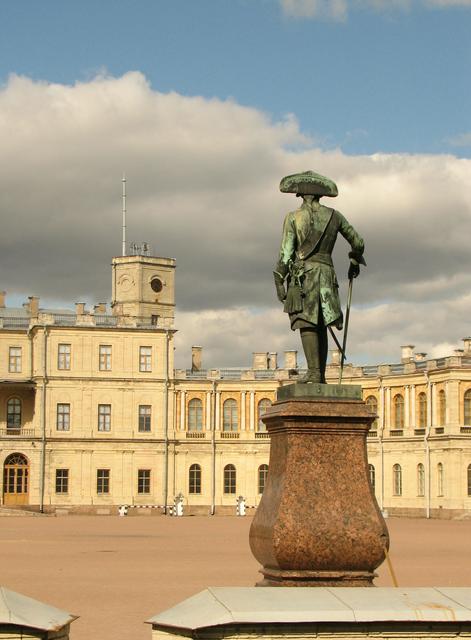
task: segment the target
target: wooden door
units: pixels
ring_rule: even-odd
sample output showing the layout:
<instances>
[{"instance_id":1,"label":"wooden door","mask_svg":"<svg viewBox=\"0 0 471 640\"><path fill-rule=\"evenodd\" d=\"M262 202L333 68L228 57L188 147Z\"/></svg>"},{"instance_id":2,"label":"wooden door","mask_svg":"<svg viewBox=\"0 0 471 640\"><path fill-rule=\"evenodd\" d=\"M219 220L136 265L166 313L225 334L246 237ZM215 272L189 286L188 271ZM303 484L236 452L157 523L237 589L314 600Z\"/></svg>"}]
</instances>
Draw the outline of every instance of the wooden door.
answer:
<instances>
[{"instance_id":1,"label":"wooden door","mask_svg":"<svg viewBox=\"0 0 471 640\"><path fill-rule=\"evenodd\" d=\"M4 462L3 479L3 503L5 506L12 505L23 505L28 504L29 472L29 466L27 458L21 454L15 453L7 457Z\"/></svg>"}]
</instances>

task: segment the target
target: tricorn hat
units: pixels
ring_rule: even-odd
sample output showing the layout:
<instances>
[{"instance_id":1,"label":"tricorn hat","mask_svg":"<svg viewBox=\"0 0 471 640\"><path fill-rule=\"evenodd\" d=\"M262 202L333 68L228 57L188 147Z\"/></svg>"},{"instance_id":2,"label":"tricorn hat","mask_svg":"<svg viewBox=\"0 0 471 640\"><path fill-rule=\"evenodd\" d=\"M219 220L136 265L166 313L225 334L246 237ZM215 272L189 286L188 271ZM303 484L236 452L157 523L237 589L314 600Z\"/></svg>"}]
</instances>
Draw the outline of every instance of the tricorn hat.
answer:
<instances>
[{"instance_id":1,"label":"tricorn hat","mask_svg":"<svg viewBox=\"0 0 471 640\"><path fill-rule=\"evenodd\" d=\"M287 176L282 179L280 183L280 191L286 193L294 193L302 195L313 195L334 197L338 195L338 190L336 184L328 178L309 170L303 172Z\"/></svg>"}]
</instances>

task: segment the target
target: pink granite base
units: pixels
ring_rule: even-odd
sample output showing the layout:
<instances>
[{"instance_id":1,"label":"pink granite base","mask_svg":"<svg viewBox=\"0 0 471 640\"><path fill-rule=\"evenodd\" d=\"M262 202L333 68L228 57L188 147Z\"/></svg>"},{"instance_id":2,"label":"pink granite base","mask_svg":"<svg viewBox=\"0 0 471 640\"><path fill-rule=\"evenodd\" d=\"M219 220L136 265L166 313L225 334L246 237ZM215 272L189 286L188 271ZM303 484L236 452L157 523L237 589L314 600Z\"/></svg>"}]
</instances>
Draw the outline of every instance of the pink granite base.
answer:
<instances>
[{"instance_id":1,"label":"pink granite base","mask_svg":"<svg viewBox=\"0 0 471 640\"><path fill-rule=\"evenodd\" d=\"M369 481L366 447L366 434L374 418L361 399L321 399L276 401L263 418L271 437L269 472L266 486L250 530L250 546L255 557L261 564L264 577L259 586L372 586L375 570L385 558L385 546L389 547L389 536Z\"/></svg>"}]
</instances>

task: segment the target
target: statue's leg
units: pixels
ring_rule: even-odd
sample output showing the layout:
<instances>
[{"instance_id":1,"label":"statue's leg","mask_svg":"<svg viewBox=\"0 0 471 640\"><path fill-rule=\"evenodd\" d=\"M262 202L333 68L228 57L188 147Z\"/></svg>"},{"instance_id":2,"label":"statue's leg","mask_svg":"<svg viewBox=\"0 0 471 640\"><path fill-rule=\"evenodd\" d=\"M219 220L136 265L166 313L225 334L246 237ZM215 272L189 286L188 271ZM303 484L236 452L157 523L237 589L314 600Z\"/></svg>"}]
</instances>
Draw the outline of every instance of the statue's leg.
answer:
<instances>
[{"instance_id":1,"label":"statue's leg","mask_svg":"<svg viewBox=\"0 0 471 640\"><path fill-rule=\"evenodd\" d=\"M321 380L320 361L319 342L319 336L317 328L301 328L300 331L302 344L307 363L308 370L306 375L299 380L301 382L308 382L319 383Z\"/></svg>"},{"instance_id":2,"label":"statue's leg","mask_svg":"<svg viewBox=\"0 0 471 640\"><path fill-rule=\"evenodd\" d=\"M319 359L320 373L321 383L326 383L325 375L328 352L328 342L327 327L323 324L318 326L319 353Z\"/></svg>"}]
</instances>

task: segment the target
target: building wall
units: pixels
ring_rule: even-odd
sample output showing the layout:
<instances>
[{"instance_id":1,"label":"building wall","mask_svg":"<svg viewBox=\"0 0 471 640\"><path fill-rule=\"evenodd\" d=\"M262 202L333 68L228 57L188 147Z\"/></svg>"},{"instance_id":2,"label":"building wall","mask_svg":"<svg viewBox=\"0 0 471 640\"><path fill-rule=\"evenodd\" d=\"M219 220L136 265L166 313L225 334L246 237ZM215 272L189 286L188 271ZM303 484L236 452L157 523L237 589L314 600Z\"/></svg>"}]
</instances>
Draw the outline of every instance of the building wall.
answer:
<instances>
[{"instance_id":1,"label":"building wall","mask_svg":"<svg viewBox=\"0 0 471 640\"><path fill-rule=\"evenodd\" d=\"M193 359L193 370L174 370L173 353L174 260L130 257L113 260L113 314L106 314L102 304L89 313L78 303L75 313L39 309L37 299L32 299L28 308L15 311L0 309L0 459L3 467L11 454L23 454L28 464L28 490L23 504L33 508L112 512L121 504L167 506L181 492L187 512L212 513L234 513L237 497L243 495L251 508L260 502L259 468L269 463L269 439L257 410L262 400L275 400L277 387L297 380L296 353L286 351L284 364L278 366L276 353L254 353L252 368L202 370L200 347ZM442 359L426 360L412 353L399 364L362 367L346 366L342 383L362 385L364 400L376 402L376 419L368 438L369 463L374 467L375 492L381 508L393 514L459 517L471 515L471 428L470 411L465 412L465 393L471 389L471 340L465 340L465 349ZM7 410L9 399L20 399L22 412L20 429L8 424ZM190 467L195 464L201 468L200 492L190 492ZM17 470L3 472L0 498L5 505L11 497L5 489ZM111 407L109 430L99 429L99 405ZM151 408L150 431L139 429L139 407ZM98 492L97 470L109 471L109 492ZM100 345L111 349L110 370L100 369ZM70 407L68 429L61 428L57 405ZM140 365L140 347L150 349L150 368L145 372ZM60 345L70 345L69 367L60 366ZM10 348L21 348L21 366L10 367ZM233 428L223 426L226 402L232 402ZM190 425L191 402L201 402L201 417ZM224 469L231 464L236 470L235 484L224 483ZM57 491L57 474L68 472L67 491ZM327 373L329 383L338 381L339 364L330 364ZM401 491L394 482L394 465L400 465ZM155 292L150 285L158 276L163 290ZM419 479L418 465L423 465L423 479ZM445 393L444 413L439 393ZM421 411L420 394L426 399ZM334 353L332 363L339 363Z\"/></svg>"}]
</instances>

